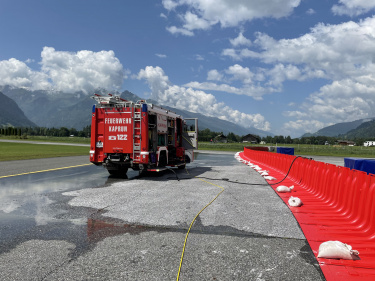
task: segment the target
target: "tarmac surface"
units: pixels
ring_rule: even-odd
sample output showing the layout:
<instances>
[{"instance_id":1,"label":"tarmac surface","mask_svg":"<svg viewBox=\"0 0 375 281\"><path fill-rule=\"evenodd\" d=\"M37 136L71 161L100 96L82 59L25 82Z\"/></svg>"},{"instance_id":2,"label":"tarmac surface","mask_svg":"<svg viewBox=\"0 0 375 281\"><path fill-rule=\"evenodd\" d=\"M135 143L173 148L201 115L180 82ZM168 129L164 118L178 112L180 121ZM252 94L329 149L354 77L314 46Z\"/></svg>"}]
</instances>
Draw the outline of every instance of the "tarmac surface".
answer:
<instances>
[{"instance_id":1,"label":"tarmac surface","mask_svg":"<svg viewBox=\"0 0 375 281\"><path fill-rule=\"evenodd\" d=\"M187 239L179 280L325 280L303 234L289 209L260 175L247 166L236 161L233 153L205 153L201 151L197 156L197 160L187 166L187 170L174 170L140 177L137 172L129 171L127 178L111 178L103 168L93 165L0 179L0 271L3 280L176 280L186 233L195 216L224 189L217 199L198 216ZM88 163L87 156L35 160L0 162L0 175L13 174L23 171L42 170L46 167L68 166Z\"/></svg>"}]
</instances>

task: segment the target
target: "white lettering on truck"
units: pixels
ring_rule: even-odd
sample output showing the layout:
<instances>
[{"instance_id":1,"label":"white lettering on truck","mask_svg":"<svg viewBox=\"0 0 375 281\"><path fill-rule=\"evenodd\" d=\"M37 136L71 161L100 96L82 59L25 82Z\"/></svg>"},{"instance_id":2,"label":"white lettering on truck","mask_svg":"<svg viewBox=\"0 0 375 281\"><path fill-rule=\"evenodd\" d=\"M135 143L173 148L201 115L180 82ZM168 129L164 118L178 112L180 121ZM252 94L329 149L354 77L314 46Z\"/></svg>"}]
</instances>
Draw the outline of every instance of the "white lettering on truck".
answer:
<instances>
[{"instance_id":1,"label":"white lettering on truck","mask_svg":"<svg viewBox=\"0 0 375 281\"><path fill-rule=\"evenodd\" d=\"M110 126L108 127L109 131L110 132L127 132L127 126Z\"/></svg>"},{"instance_id":2,"label":"white lettering on truck","mask_svg":"<svg viewBox=\"0 0 375 281\"><path fill-rule=\"evenodd\" d=\"M125 134L119 134L116 136L110 136L109 135L108 140L127 140L127 135Z\"/></svg>"},{"instance_id":3,"label":"white lettering on truck","mask_svg":"<svg viewBox=\"0 0 375 281\"><path fill-rule=\"evenodd\" d=\"M131 118L105 118L105 124L110 124L114 125L118 124L122 125L120 124L131 124Z\"/></svg>"}]
</instances>

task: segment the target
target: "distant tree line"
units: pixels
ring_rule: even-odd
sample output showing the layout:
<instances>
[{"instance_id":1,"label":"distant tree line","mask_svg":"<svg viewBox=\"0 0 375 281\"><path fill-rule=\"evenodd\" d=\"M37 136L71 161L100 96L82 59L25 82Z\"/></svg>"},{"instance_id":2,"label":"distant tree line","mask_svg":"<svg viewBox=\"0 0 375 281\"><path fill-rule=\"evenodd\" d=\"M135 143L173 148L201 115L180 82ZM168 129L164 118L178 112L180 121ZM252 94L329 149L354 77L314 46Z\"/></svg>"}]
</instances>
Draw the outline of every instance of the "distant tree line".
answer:
<instances>
[{"instance_id":1,"label":"distant tree line","mask_svg":"<svg viewBox=\"0 0 375 281\"><path fill-rule=\"evenodd\" d=\"M293 138L293 139L289 136L283 137L285 136L276 136L272 137L270 136L266 136L268 137L263 137L262 140L263 141L267 143L278 144L307 144L322 145L326 144L326 142L329 144L335 144L335 143L338 139L334 137L319 136L315 136L298 138Z\"/></svg>"},{"instance_id":2,"label":"distant tree line","mask_svg":"<svg viewBox=\"0 0 375 281\"><path fill-rule=\"evenodd\" d=\"M91 125L84 127L81 131L74 128L69 129L65 127L56 128L36 127L5 127L0 129L0 134L7 136L19 136L20 138L24 138L28 136L46 136L67 137L71 136L84 137L90 137L91 129Z\"/></svg>"},{"instance_id":3,"label":"distant tree line","mask_svg":"<svg viewBox=\"0 0 375 281\"><path fill-rule=\"evenodd\" d=\"M216 140L214 139L221 135L224 135L223 132L216 132L209 130L211 129L206 128L206 129L198 131L198 141L207 141ZM229 142L240 142L242 141L242 137L231 132L226 136L225 136Z\"/></svg>"},{"instance_id":4,"label":"distant tree line","mask_svg":"<svg viewBox=\"0 0 375 281\"><path fill-rule=\"evenodd\" d=\"M89 125L80 130L73 128L69 129L65 127L56 128L38 127L6 127L0 128L0 135L11 136L17 136L21 138L27 138L27 136L46 136L67 137L71 136L84 137L90 137L91 131L91 125ZM323 145L327 143L331 145L335 144L339 140L347 140L346 136L333 137L319 136L314 136L298 138L292 138L289 136L284 136L280 135L278 136L270 136L258 138L268 144L302 144ZM223 132L215 132L208 129L199 130L198 135L198 141L213 141L219 137L224 136ZM230 132L225 136L228 142L242 142L243 137ZM350 139L358 145L362 145L366 141L375 141L375 137L373 138L358 138Z\"/></svg>"},{"instance_id":5,"label":"distant tree line","mask_svg":"<svg viewBox=\"0 0 375 281\"><path fill-rule=\"evenodd\" d=\"M314 136L298 138L292 138L289 136L284 136L280 135L278 136L270 136L259 138L262 141L268 144L300 144L323 145L327 144L334 145L339 140L349 140L345 136L332 137L322 136ZM215 132L208 129L199 130L198 135L198 141L209 141L214 140L219 136L225 135L221 132ZM244 136L240 136L231 132L226 135L228 142L241 142ZM350 140L356 142L357 145L363 145L364 141L375 140L375 136L374 138L354 138Z\"/></svg>"}]
</instances>

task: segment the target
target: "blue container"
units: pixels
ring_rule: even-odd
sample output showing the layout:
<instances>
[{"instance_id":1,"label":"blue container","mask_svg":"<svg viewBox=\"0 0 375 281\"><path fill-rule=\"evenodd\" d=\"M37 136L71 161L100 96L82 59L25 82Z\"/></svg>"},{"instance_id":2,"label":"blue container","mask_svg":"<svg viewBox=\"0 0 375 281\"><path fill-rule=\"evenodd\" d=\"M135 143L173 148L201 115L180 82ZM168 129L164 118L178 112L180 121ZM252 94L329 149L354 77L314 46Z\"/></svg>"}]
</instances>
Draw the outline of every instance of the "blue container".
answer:
<instances>
[{"instance_id":1,"label":"blue container","mask_svg":"<svg viewBox=\"0 0 375 281\"><path fill-rule=\"evenodd\" d=\"M375 159L371 159L353 158L344 158L344 166L350 168L350 169L354 169L366 172L371 174L375 174Z\"/></svg>"},{"instance_id":2,"label":"blue container","mask_svg":"<svg viewBox=\"0 0 375 281\"><path fill-rule=\"evenodd\" d=\"M284 147L277 147L277 153L292 155L294 155L294 148Z\"/></svg>"}]
</instances>

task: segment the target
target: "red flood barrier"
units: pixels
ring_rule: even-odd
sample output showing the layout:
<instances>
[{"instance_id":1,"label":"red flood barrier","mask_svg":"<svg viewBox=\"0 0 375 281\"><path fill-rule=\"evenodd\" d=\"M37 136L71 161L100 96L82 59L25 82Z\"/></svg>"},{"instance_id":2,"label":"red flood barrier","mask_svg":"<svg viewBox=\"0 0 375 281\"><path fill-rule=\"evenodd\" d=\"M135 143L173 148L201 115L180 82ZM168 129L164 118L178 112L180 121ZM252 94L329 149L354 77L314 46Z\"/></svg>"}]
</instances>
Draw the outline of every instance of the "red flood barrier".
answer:
<instances>
[{"instance_id":1,"label":"red flood barrier","mask_svg":"<svg viewBox=\"0 0 375 281\"><path fill-rule=\"evenodd\" d=\"M259 151L269 151L268 147L260 146L247 146L249 147L244 147L247 149Z\"/></svg>"},{"instance_id":2,"label":"red flood barrier","mask_svg":"<svg viewBox=\"0 0 375 281\"><path fill-rule=\"evenodd\" d=\"M267 181L275 191L278 185L295 186L290 193L277 193L280 197L289 207L299 224L327 280L375 280L375 175L364 172L313 160L290 155L252 150L244 147L244 152L239 153L239 157L269 171L269 175L277 179ZM335 241L337 240L350 245L360 253L358 258L351 260L317 258L320 244L326 241ZM303 203L301 207L290 207L287 202L291 196L300 198ZM283 180L280 184L272 184Z\"/></svg>"}]
</instances>

